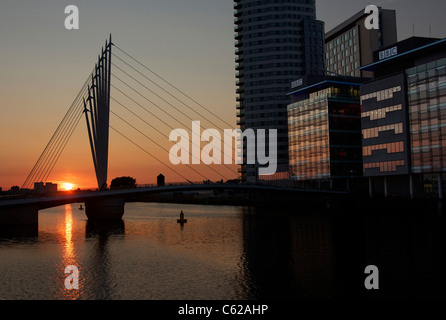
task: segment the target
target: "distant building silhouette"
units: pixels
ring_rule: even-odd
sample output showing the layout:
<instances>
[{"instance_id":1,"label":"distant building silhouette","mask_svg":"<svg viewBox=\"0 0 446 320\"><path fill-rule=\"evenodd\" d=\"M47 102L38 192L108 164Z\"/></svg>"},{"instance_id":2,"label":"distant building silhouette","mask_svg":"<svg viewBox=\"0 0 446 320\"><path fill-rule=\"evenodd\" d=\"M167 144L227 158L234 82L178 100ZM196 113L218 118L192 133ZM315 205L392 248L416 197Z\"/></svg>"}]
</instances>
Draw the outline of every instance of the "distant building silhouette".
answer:
<instances>
[{"instance_id":1,"label":"distant building silhouette","mask_svg":"<svg viewBox=\"0 0 446 320\"><path fill-rule=\"evenodd\" d=\"M57 192L57 186L59 185L48 182L47 183L41 182L35 182L34 185L34 193L40 194L44 194L49 195L58 193Z\"/></svg>"},{"instance_id":2,"label":"distant building silhouette","mask_svg":"<svg viewBox=\"0 0 446 320\"><path fill-rule=\"evenodd\" d=\"M44 194L45 192L44 183L42 182L35 182L34 185L34 191L35 193Z\"/></svg>"},{"instance_id":3,"label":"distant building silhouette","mask_svg":"<svg viewBox=\"0 0 446 320\"><path fill-rule=\"evenodd\" d=\"M165 184L165 176L161 174L160 173L157 177L157 186L164 186Z\"/></svg>"}]
</instances>

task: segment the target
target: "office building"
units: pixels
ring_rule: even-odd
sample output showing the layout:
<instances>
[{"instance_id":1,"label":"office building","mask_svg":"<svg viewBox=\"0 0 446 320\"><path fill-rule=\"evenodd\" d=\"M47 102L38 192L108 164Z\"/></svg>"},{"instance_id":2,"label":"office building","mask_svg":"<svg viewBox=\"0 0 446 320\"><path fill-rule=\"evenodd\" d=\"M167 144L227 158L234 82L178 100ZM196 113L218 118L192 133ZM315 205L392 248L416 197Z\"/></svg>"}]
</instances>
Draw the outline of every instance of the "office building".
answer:
<instances>
[{"instance_id":1,"label":"office building","mask_svg":"<svg viewBox=\"0 0 446 320\"><path fill-rule=\"evenodd\" d=\"M291 179L301 182L300 186L339 189L350 189L351 179L362 176L361 147L361 128L360 87L362 79L349 77L325 77L305 77L294 82L295 87L289 94L292 98L292 103L288 105L289 145L289 163Z\"/></svg>"},{"instance_id":2,"label":"office building","mask_svg":"<svg viewBox=\"0 0 446 320\"><path fill-rule=\"evenodd\" d=\"M305 74L323 74L325 68L324 47L324 23L316 20L315 0L284 0L280 1L270 0L253 1L249 0L234 0L236 61L237 95L237 123L243 131L248 128L255 129L277 129L278 143L278 173L288 173L288 143L287 106L289 102L288 92L292 81ZM241 169L241 175L243 180L254 182L258 179L258 165L243 165ZM244 163L246 164L246 148L244 148Z\"/></svg>"},{"instance_id":3,"label":"office building","mask_svg":"<svg viewBox=\"0 0 446 320\"><path fill-rule=\"evenodd\" d=\"M57 192L57 184L55 184L48 182L47 183L41 182L35 182L34 185L34 193L41 194L49 195L56 194Z\"/></svg>"},{"instance_id":4,"label":"office building","mask_svg":"<svg viewBox=\"0 0 446 320\"><path fill-rule=\"evenodd\" d=\"M34 185L34 192L37 193L41 194L45 193L45 184L42 182L35 182Z\"/></svg>"},{"instance_id":5,"label":"office building","mask_svg":"<svg viewBox=\"0 0 446 320\"><path fill-rule=\"evenodd\" d=\"M413 197L431 195L443 196L443 186L446 179L446 39L438 39L413 37L384 48L374 53L375 62L361 68L362 70L375 72L375 79L361 86L363 148L364 176L369 178L369 195L400 196L409 196Z\"/></svg>"},{"instance_id":6,"label":"office building","mask_svg":"<svg viewBox=\"0 0 446 320\"><path fill-rule=\"evenodd\" d=\"M333 74L361 77L372 77L373 74L364 70L359 70L359 68L373 62L373 52L378 49L392 44L397 42L396 15L394 10L383 9L379 7L379 30L369 30L365 28L365 21L368 16L364 9L334 28L325 35L325 50L327 71Z\"/></svg>"},{"instance_id":7,"label":"office building","mask_svg":"<svg viewBox=\"0 0 446 320\"><path fill-rule=\"evenodd\" d=\"M57 194L57 189L58 185L53 183L47 182L44 189L45 190L45 194L50 195Z\"/></svg>"}]
</instances>

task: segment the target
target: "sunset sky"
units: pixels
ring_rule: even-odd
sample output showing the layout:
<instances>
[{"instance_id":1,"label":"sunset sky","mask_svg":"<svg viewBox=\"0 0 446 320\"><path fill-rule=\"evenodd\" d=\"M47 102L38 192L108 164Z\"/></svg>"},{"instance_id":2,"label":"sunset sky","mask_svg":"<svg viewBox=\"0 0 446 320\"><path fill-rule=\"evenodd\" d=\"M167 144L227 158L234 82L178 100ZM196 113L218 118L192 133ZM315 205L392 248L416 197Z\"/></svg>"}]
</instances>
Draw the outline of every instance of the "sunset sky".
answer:
<instances>
[{"instance_id":1,"label":"sunset sky","mask_svg":"<svg viewBox=\"0 0 446 320\"><path fill-rule=\"evenodd\" d=\"M93 68L101 48L111 32L115 44L129 53L236 128L233 0L130 0L126 1L108 0L74 0L70 1L2 0L0 6L0 185L5 191L14 185L21 186ZM358 12L368 4L373 4L397 11L398 38L402 40L412 35L414 26L416 36L429 36L429 25L433 37L446 38L444 20L445 0L397 0L393 1L319 0L317 4L317 18L326 22L326 31ZM133 176L139 184L154 183L158 174L163 172L168 182L181 181L182 179L111 130L108 181L118 176ZM85 122L81 121L48 181L73 183L78 188L96 187L96 183ZM168 150L174 144L167 139L170 130L146 114L144 118L163 132L164 137L143 124L112 102L111 109L151 136ZM111 115L111 124L136 141L162 161L169 164L168 154ZM78 6L80 13L80 30L65 30L65 7L70 4ZM174 168L195 182L203 179L185 166ZM221 180L221 176L203 165L194 168L210 178ZM235 172L221 166L213 167L227 178L236 178ZM206 123L207 114L203 113L203 117L186 112L203 123L203 129L214 128L212 124ZM166 110L187 126L183 129L190 130L191 121ZM156 113L177 129L180 125L154 109ZM123 100L112 88L112 97ZM213 118L223 128L232 128ZM121 84L112 80L117 87Z\"/></svg>"}]
</instances>

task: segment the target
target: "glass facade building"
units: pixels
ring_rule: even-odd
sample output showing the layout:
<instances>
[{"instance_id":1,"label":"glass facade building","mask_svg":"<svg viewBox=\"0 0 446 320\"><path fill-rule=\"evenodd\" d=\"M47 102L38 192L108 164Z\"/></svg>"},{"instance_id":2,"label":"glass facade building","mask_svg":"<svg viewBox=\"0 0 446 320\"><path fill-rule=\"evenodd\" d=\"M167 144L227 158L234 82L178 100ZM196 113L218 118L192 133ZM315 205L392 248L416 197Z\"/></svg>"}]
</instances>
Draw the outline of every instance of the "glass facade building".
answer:
<instances>
[{"instance_id":1,"label":"glass facade building","mask_svg":"<svg viewBox=\"0 0 446 320\"><path fill-rule=\"evenodd\" d=\"M444 58L407 69L407 78L409 110L411 141L411 156L412 164L411 169L413 173L435 173L446 172L446 58Z\"/></svg>"},{"instance_id":2,"label":"glass facade building","mask_svg":"<svg viewBox=\"0 0 446 320\"><path fill-rule=\"evenodd\" d=\"M364 84L361 88L361 99L362 111L361 115L362 129L363 157L363 172L365 177L374 176L381 176L403 174L409 174L408 127L406 101L405 78L404 74L399 74Z\"/></svg>"},{"instance_id":3,"label":"glass facade building","mask_svg":"<svg viewBox=\"0 0 446 320\"><path fill-rule=\"evenodd\" d=\"M359 95L359 84L337 81L325 80L314 85L290 93L296 101L288 106L288 113L290 160L290 175L292 179L300 181L317 180L348 179L354 177L361 176L362 172L361 149L361 131Z\"/></svg>"},{"instance_id":4,"label":"glass facade building","mask_svg":"<svg viewBox=\"0 0 446 320\"><path fill-rule=\"evenodd\" d=\"M287 106L289 102L288 94L291 82L298 77L308 74L322 74L325 68L324 49L324 23L316 20L315 0L234 0L236 63L237 123L242 131L246 129L277 129L278 161L278 172L288 172L288 143ZM254 181L258 179L258 165L241 165L241 175L243 180ZM244 148L244 158L246 164L246 148Z\"/></svg>"},{"instance_id":5,"label":"glass facade building","mask_svg":"<svg viewBox=\"0 0 446 320\"><path fill-rule=\"evenodd\" d=\"M375 72L375 79L361 86L363 148L364 158L364 175L368 177L371 196L379 188L375 185L383 183L384 196L392 194L415 197L428 195L443 198L446 179L446 39L412 37L375 53L375 62L361 69ZM392 51L391 55L385 54Z\"/></svg>"}]
</instances>

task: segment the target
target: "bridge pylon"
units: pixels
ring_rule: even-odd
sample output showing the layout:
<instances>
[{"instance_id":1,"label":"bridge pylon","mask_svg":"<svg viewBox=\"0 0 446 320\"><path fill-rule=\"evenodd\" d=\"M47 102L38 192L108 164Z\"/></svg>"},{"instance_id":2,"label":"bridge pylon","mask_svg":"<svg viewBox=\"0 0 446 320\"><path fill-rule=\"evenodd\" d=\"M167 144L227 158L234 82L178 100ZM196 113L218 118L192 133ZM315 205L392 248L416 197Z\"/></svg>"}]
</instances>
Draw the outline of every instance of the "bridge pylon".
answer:
<instances>
[{"instance_id":1,"label":"bridge pylon","mask_svg":"<svg viewBox=\"0 0 446 320\"><path fill-rule=\"evenodd\" d=\"M106 43L105 48L102 48L102 53L98 57L98 61L95 66L95 70L92 76L91 83L88 88L88 98L83 100L84 104L84 110L91 150L99 190L105 190L107 186L108 156L109 146L109 130L110 108L111 59L112 47L111 34L109 39Z\"/></svg>"}]
</instances>

